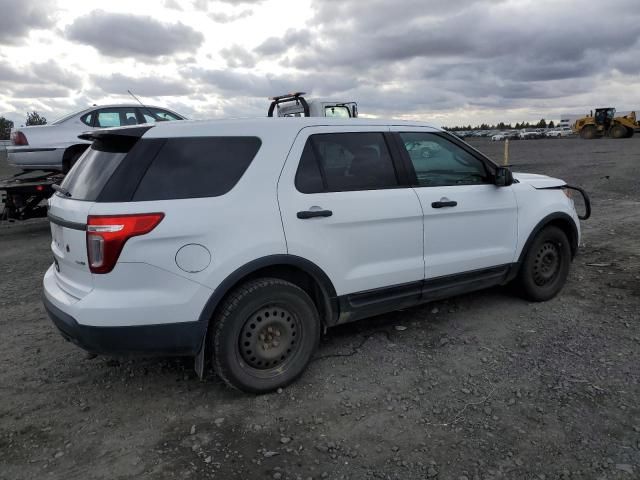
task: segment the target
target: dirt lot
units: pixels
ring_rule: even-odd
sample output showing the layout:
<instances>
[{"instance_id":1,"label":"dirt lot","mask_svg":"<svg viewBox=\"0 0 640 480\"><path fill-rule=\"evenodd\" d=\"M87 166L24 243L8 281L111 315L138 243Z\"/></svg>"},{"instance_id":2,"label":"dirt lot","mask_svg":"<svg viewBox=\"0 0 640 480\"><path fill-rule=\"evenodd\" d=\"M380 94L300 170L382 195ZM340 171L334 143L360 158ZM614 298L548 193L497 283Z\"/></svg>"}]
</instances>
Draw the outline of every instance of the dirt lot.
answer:
<instances>
[{"instance_id":1,"label":"dirt lot","mask_svg":"<svg viewBox=\"0 0 640 480\"><path fill-rule=\"evenodd\" d=\"M200 383L187 359L128 359L90 358L60 336L45 314L40 301L41 279L50 262L48 223L40 221L0 229L0 478L121 479L211 478L336 479L639 479L640 475L640 137L627 140L556 139L512 142L513 170L550 174L586 188L593 196L594 216L583 224L583 247L574 262L568 285L557 299L541 304L527 303L503 289L493 289L336 328L324 338L315 360L300 381L282 392L255 397L229 390L212 373ZM471 142L497 159L501 156L502 144L479 140Z\"/></svg>"}]
</instances>

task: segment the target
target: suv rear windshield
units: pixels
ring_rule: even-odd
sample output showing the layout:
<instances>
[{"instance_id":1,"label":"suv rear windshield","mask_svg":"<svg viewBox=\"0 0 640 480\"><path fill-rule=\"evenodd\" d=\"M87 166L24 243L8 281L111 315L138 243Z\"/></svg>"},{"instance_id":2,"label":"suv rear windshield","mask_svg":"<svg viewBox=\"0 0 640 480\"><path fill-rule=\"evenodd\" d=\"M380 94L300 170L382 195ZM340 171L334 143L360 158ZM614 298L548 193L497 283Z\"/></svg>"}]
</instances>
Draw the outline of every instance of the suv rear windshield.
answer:
<instances>
[{"instance_id":1,"label":"suv rear windshield","mask_svg":"<svg viewBox=\"0 0 640 480\"><path fill-rule=\"evenodd\" d=\"M77 163L71 170L64 179L61 185L64 188L71 194L71 198L77 200L95 201L102 191L103 188L113 173L125 157L126 153L122 152L104 151L94 148L95 145L90 148L79 158Z\"/></svg>"},{"instance_id":2,"label":"suv rear windshield","mask_svg":"<svg viewBox=\"0 0 640 480\"><path fill-rule=\"evenodd\" d=\"M212 197L224 195L236 185L253 160L261 145L261 140L256 137L193 137L140 139L133 137L121 137L104 141L96 140L65 178L62 185L71 195L71 199L102 202L119 202Z\"/></svg>"}]
</instances>

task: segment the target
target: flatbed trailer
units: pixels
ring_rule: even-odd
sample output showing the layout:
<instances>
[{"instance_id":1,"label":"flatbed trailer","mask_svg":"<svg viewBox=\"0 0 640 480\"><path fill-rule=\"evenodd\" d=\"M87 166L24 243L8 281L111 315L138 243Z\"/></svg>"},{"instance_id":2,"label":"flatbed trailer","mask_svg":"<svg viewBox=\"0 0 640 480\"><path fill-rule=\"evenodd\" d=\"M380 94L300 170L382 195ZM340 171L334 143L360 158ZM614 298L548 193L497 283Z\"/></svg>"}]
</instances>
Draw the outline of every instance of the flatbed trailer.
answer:
<instances>
[{"instance_id":1,"label":"flatbed trailer","mask_svg":"<svg viewBox=\"0 0 640 480\"><path fill-rule=\"evenodd\" d=\"M32 171L27 171L0 179L0 194L3 198L4 207L0 214L0 221L7 221L26 220L32 218L47 217L47 207L42 202L54 194L53 184L59 184L65 176L60 173Z\"/></svg>"}]
</instances>

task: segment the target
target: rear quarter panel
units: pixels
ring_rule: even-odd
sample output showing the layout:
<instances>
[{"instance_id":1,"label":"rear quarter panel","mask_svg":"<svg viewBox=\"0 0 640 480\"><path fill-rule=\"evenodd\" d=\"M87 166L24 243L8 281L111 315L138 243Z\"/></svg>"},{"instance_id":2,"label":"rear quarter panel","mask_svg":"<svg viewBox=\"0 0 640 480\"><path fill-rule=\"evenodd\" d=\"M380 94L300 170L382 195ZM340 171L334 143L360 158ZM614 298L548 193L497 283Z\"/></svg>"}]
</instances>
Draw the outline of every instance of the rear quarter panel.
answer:
<instances>
[{"instance_id":1,"label":"rear quarter panel","mask_svg":"<svg viewBox=\"0 0 640 480\"><path fill-rule=\"evenodd\" d=\"M277 180L293 138L285 135L267 136L260 132L236 131L235 135L259 136L262 141L261 148L246 171L235 186L227 194L216 197L121 203L96 203L90 214L98 215L155 212L163 212L166 216L153 231L146 235L129 239L117 262L141 262L161 268L214 289L230 274L247 263L263 256L287 253L286 244L277 201ZM201 271L189 273L183 270L176 264L176 255L180 248L188 244L200 244L209 251L211 259L209 265ZM194 135L192 130L190 136L227 135L232 133L222 131L198 133Z\"/></svg>"}]
</instances>

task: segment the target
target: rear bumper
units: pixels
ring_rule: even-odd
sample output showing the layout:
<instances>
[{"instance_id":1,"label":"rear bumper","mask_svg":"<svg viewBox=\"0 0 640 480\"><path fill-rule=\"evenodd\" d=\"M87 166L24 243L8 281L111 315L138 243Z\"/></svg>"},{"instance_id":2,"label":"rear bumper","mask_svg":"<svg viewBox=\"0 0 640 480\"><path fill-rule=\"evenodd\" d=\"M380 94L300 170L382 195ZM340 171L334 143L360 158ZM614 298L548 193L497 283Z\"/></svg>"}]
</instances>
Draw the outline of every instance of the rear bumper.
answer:
<instances>
[{"instance_id":1,"label":"rear bumper","mask_svg":"<svg viewBox=\"0 0 640 480\"><path fill-rule=\"evenodd\" d=\"M64 290L56 279L55 269L52 265L45 274L43 281L43 303L49 316L64 338L92 353L111 355L195 355L200 350L208 324L197 319L209 291L194 283L171 274L163 275L161 270L142 264L124 264L109 274L117 285L109 284L107 278L102 278L99 288L95 288L80 298L74 297ZM145 273L146 284L142 283L142 278L135 277L136 271ZM158 285L164 285L165 290L153 292ZM189 321L175 321L184 318ZM127 277L134 281L126 282Z\"/></svg>"},{"instance_id":2,"label":"rear bumper","mask_svg":"<svg viewBox=\"0 0 640 480\"><path fill-rule=\"evenodd\" d=\"M113 355L195 355L199 350L203 337L203 329L199 322L185 322L168 324L133 326L103 327L88 326L79 324L74 318L54 305L45 295L43 301L47 313L64 338L91 353Z\"/></svg>"}]
</instances>

